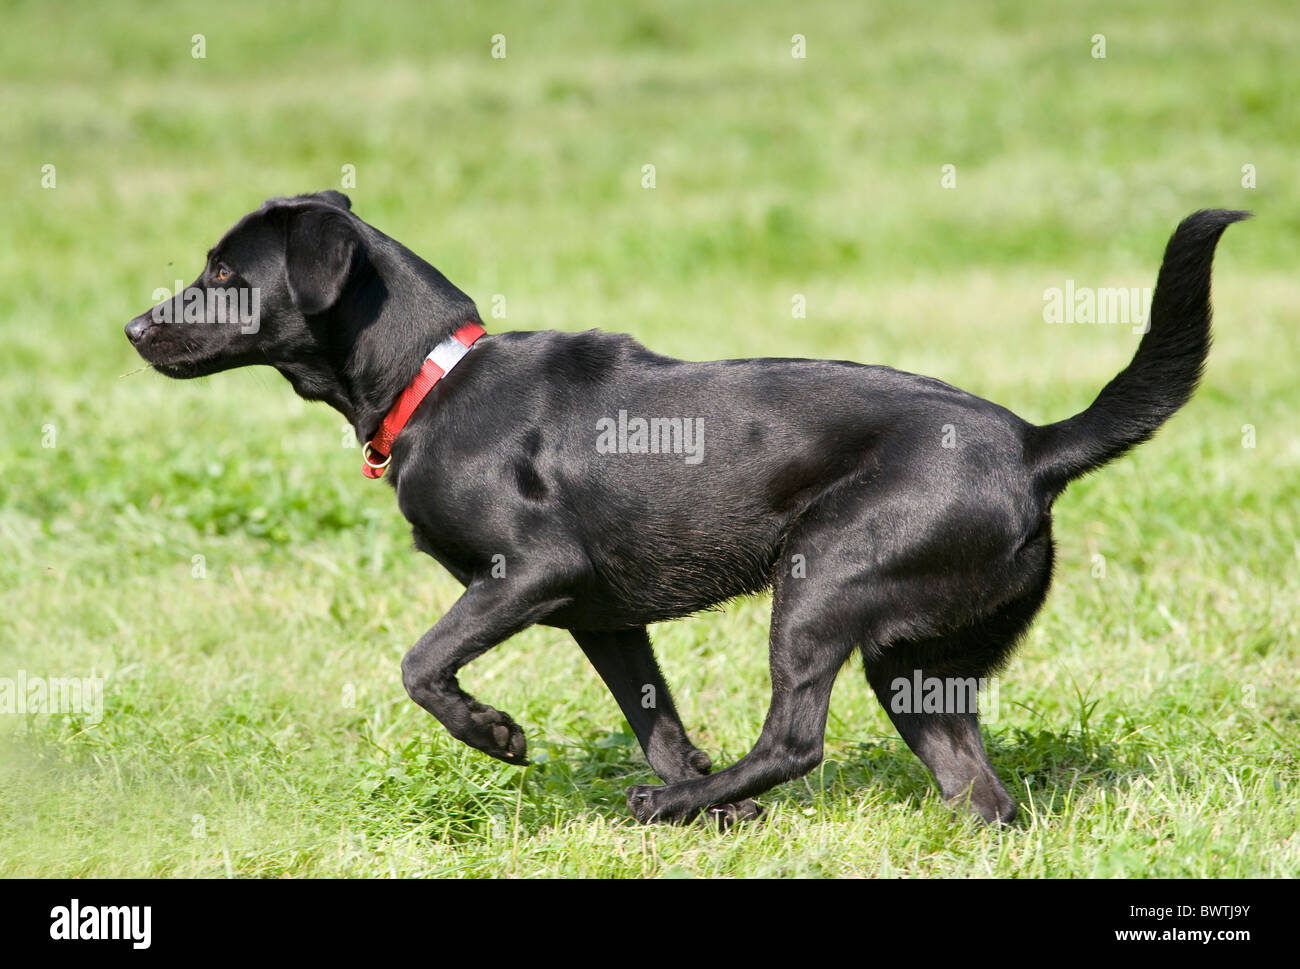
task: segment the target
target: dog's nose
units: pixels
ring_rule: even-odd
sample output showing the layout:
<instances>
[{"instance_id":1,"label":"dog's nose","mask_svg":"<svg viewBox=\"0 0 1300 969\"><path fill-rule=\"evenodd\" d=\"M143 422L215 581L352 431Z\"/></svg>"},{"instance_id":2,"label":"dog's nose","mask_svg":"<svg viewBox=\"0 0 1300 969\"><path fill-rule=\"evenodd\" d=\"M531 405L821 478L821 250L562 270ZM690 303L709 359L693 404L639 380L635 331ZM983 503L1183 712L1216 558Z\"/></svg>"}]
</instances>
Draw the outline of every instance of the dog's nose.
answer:
<instances>
[{"instance_id":1,"label":"dog's nose","mask_svg":"<svg viewBox=\"0 0 1300 969\"><path fill-rule=\"evenodd\" d=\"M146 333L153 324L146 315L134 319L126 325L125 330L126 335L133 345L139 345Z\"/></svg>"}]
</instances>

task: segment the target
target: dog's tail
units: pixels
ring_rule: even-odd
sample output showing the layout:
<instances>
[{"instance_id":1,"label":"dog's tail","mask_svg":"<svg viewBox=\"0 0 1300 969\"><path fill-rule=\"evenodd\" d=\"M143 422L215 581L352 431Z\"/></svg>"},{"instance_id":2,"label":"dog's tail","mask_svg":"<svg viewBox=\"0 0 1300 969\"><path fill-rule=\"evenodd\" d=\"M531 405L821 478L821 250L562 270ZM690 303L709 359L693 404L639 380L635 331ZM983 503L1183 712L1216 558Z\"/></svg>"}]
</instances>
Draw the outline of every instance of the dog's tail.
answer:
<instances>
[{"instance_id":1,"label":"dog's tail","mask_svg":"<svg viewBox=\"0 0 1300 969\"><path fill-rule=\"evenodd\" d=\"M1027 441L1027 459L1037 479L1055 494L1064 489L1069 482L1108 463L1149 438L1176 411L1190 399L1202 374L1211 341L1210 285L1212 261L1217 242L1228 225L1251 216L1250 212L1202 209L1186 218L1176 229L1167 246L1150 309L1148 327L1130 364L1111 381L1088 409L1064 421L1032 429Z\"/></svg>"}]
</instances>

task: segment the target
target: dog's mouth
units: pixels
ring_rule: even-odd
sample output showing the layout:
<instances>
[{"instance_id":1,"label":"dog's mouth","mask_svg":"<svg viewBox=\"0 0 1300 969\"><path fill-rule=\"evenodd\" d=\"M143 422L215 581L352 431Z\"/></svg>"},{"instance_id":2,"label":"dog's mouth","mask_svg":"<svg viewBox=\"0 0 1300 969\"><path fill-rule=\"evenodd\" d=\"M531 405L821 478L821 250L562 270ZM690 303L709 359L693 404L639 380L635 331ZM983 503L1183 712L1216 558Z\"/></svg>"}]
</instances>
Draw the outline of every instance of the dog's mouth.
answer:
<instances>
[{"instance_id":1,"label":"dog's mouth","mask_svg":"<svg viewBox=\"0 0 1300 969\"><path fill-rule=\"evenodd\" d=\"M170 378L184 379L208 375L257 361L249 358L249 354L232 355L219 347L206 346L190 328L160 323L138 317L126 326L126 335L141 358L154 370Z\"/></svg>"},{"instance_id":2,"label":"dog's mouth","mask_svg":"<svg viewBox=\"0 0 1300 969\"><path fill-rule=\"evenodd\" d=\"M177 345L172 334L163 332L161 326L154 325L144 330L133 331L128 327L127 334L138 354L152 369L167 376L180 379L200 375L204 365L196 347Z\"/></svg>"},{"instance_id":3,"label":"dog's mouth","mask_svg":"<svg viewBox=\"0 0 1300 969\"><path fill-rule=\"evenodd\" d=\"M187 379L211 375L228 370L261 362L244 355L233 358L215 356L207 358L188 358L161 360L151 360L145 357L151 368L157 372L172 379Z\"/></svg>"},{"instance_id":4,"label":"dog's mouth","mask_svg":"<svg viewBox=\"0 0 1300 969\"><path fill-rule=\"evenodd\" d=\"M157 372L172 379L186 379L205 375L215 370L204 370L202 366L196 363L185 362L183 363L151 363L151 368Z\"/></svg>"}]
</instances>

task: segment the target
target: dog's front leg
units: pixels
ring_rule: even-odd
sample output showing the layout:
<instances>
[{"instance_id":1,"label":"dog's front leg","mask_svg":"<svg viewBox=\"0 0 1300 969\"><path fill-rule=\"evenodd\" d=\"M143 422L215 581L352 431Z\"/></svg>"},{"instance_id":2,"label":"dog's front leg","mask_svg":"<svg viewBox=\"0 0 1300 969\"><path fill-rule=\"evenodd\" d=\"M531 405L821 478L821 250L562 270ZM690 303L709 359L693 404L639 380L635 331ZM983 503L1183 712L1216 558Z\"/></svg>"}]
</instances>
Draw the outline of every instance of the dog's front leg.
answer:
<instances>
[{"instance_id":1,"label":"dog's front leg","mask_svg":"<svg viewBox=\"0 0 1300 969\"><path fill-rule=\"evenodd\" d=\"M456 675L461 668L492 647L547 616L571 600L558 593L555 581L521 579L475 579L453 606L408 652L402 660L403 684L412 699L441 722L456 739L508 763L526 764L526 745L522 729L508 715L478 701L460 688Z\"/></svg>"},{"instance_id":2,"label":"dog's front leg","mask_svg":"<svg viewBox=\"0 0 1300 969\"><path fill-rule=\"evenodd\" d=\"M712 767L711 759L690 741L654 655L652 645L645 627L615 631L572 630L575 639L610 690L633 730L650 766L661 779L670 784L707 775ZM762 817L763 809L751 800L745 799L734 803L712 806L708 816L725 824Z\"/></svg>"},{"instance_id":3,"label":"dog's front leg","mask_svg":"<svg viewBox=\"0 0 1300 969\"><path fill-rule=\"evenodd\" d=\"M669 783L705 775L713 766L708 755L694 746L689 739L657 662L645 627L614 631L571 630L573 636L614 697L633 730L651 767L660 778Z\"/></svg>"}]
</instances>

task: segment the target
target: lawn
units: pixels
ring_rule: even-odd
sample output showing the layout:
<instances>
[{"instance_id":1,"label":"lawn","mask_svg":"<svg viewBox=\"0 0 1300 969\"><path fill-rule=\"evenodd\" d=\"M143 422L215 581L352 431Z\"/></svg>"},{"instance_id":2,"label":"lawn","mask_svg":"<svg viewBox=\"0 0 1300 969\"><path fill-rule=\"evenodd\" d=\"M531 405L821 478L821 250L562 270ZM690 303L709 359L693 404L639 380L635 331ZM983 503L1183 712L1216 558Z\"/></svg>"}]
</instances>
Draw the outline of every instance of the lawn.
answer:
<instances>
[{"instance_id":1,"label":"lawn","mask_svg":"<svg viewBox=\"0 0 1300 969\"><path fill-rule=\"evenodd\" d=\"M446 5L122 3L0 5L0 175L0 683L75 676L102 685L102 710L0 714L0 876L1291 876L1300 873L1300 332L1299 23L1289 3L1091 3L1072 13L1022 3L846 4ZM1152 442L1070 489L1057 504L1055 589L1000 685L985 741L1022 814L1005 830L956 822L869 692L857 660L838 681L821 768L766 795L767 820L728 832L635 825L623 805L627 785L655 782L624 720L567 632L532 628L467 667L461 682L525 726L534 763L521 771L460 745L404 694L399 659L460 593L453 579L416 550L388 486L363 478L354 439L337 412L302 401L269 369L175 383L141 368L121 328L164 290L198 275L207 247L265 197L344 187L360 216L424 256L475 299L490 329L609 329L677 357L812 356L880 363L945 379L1041 423L1081 411L1134 352L1133 326L1045 323L1045 293L1057 287L1151 287L1168 233L1198 207L1252 208L1258 218L1227 230L1215 267L1216 343L1201 391ZM766 597L651 630L687 727L720 766L748 751L767 711Z\"/></svg>"}]
</instances>

